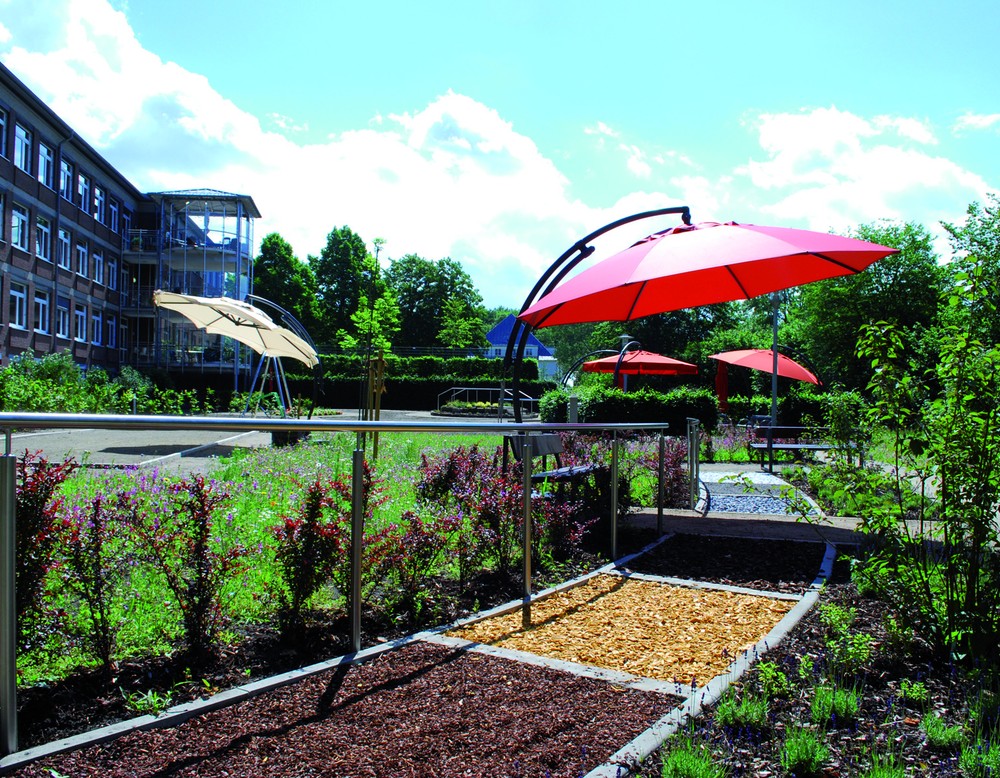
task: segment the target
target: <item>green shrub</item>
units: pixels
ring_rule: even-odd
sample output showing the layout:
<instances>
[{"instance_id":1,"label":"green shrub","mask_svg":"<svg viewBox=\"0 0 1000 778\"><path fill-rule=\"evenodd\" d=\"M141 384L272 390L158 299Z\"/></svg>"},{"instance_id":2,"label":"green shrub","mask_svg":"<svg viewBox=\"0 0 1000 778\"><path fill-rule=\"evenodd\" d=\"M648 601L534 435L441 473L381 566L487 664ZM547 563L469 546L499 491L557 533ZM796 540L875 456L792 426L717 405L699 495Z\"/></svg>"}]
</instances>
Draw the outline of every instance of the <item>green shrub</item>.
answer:
<instances>
[{"instance_id":1,"label":"green shrub","mask_svg":"<svg viewBox=\"0 0 1000 778\"><path fill-rule=\"evenodd\" d=\"M811 722L819 726L823 726L832 721L839 725L851 722L856 719L859 708L858 694L855 690L826 686L821 686L816 689L815 694L811 707Z\"/></svg>"},{"instance_id":2,"label":"green shrub","mask_svg":"<svg viewBox=\"0 0 1000 778\"><path fill-rule=\"evenodd\" d=\"M926 737L928 746L934 749L952 751L958 749L964 741L964 733L962 727L955 725L947 725L937 713L923 718L921 725Z\"/></svg>"},{"instance_id":3,"label":"green shrub","mask_svg":"<svg viewBox=\"0 0 1000 778\"><path fill-rule=\"evenodd\" d=\"M767 698L745 695L739 698L734 694L728 694L720 702L715 711L715 722L722 727L759 730L767 727L769 706Z\"/></svg>"},{"instance_id":4,"label":"green shrub","mask_svg":"<svg viewBox=\"0 0 1000 778\"><path fill-rule=\"evenodd\" d=\"M767 700L788 697L791 691L791 685L786 674L780 670L775 662L767 661L760 661L757 667L757 678L762 692Z\"/></svg>"},{"instance_id":5,"label":"green shrub","mask_svg":"<svg viewBox=\"0 0 1000 778\"><path fill-rule=\"evenodd\" d=\"M725 766L715 764L711 754L706 748L697 746L688 739L680 747L673 749L664 757L662 771L662 778L724 778L729 773Z\"/></svg>"},{"instance_id":6,"label":"green shrub","mask_svg":"<svg viewBox=\"0 0 1000 778\"><path fill-rule=\"evenodd\" d=\"M780 761L784 769L792 775L801 778L816 775L822 765L829 757L829 750L822 741L820 733L814 730L802 728L792 728L787 734L780 752Z\"/></svg>"},{"instance_id":7,"label":"green shrub","mask_svg":"<svg viewBox=\"0 0 1000 778\"><path fill-rule=\"evenodd\" d=\"M963 747L959 756L959 766L965 778L990 778L1000 775L1000 743L988 743L978 740Z\"/></svg>"}]
</instances>

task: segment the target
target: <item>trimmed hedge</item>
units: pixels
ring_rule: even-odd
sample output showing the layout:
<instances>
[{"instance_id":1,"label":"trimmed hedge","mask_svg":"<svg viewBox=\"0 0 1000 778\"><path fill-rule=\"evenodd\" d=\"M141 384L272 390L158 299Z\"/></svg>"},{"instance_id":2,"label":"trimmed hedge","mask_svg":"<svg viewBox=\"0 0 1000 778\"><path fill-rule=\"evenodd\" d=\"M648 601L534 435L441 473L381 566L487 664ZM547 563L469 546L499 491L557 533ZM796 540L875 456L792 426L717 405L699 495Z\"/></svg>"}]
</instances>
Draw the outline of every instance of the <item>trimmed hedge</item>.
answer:
<instances>
[{"instance_id":1,"label":"trimmed hedge","mask_svg":"<svg viewBox=\"0 0 1000 778\"><path fill-rule=\"evenodd\" d=\"M499 388L499 380L462 380L458 382L449 378L397 378L391 375L386 375L386 391L382 397L382 408L401 410L429 410L437 408L439 395L457 386L495 390ZM355 408L364 403L362 380L360 376L352 378L330 378L323 381L318 393L317 404L322 407L341 408ZM313 383L311 379L289 379L289 386L293 396L313 400ZM529 395L537 397L552 389L556 385L551 381L522 381L520 389Z\"/></svg>"},{"instance_id":2,"label":"trimmed hedge","mask_svg":"<svg viewBox=\"0 0 1000 778\"><path fill-rule=\"evenodd\" d=\"M405 357L390 353L386 355L386 375L394 380L425 379L438 379L464 383L475 380L489 380L498 383L503 376L503 360L498 358L417 356ZM366 369L366 360L362 355L321 355L324 377L331 379L348 379L363 375ZM536 359L525 359L522 366L522 380L533 381L538 379L538 367ZM296 368L295 378L306 378L306 374Z\"/></svg>"},{"instance_id":3,"label":"trimmed hedge","mask_svg":"<svg viewBox=\"0 0 1000 778\"><path fill-rule=\"evenodd\" d=\"M715 395L710 390L680 387L666 394L645 388L627 394L619 389L597 386L575 390L579 400L579 421L589 423L666 423L672 434L685 435L687 418L697 418L706 429L714 429L717 421L717 403ZM543 422L568 422L569 391L555 390L544 395L540 402L540 415Z\"/></svg>"}]
</instances>

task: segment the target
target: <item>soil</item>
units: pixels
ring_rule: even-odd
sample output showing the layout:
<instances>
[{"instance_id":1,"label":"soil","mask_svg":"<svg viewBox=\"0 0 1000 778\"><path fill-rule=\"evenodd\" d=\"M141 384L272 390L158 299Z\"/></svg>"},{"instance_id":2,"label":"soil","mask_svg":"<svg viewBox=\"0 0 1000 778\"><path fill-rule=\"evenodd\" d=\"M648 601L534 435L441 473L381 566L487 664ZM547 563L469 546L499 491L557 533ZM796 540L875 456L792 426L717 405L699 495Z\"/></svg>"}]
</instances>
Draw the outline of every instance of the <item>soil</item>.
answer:
<instances>
[{"instance_id":1,"label":"soil","mask_svg":"<svg viewBox=\"0 0 1000 778\"><path fill-rule=\"evenodd\" d=\"M337 776L583 776L678 704L676 696L635 689L496 657L417 642L368 662L332 670L170 728L133 732L113 742L51 757L11 773L18 776L322 775ZM901 678L923 679L930 691L929 707L951 718L965 715L964 692L954 671L935 661L925 645L913 641L897 658L879 650L859 678L863 714L852 725L830 731L830 776L850 775L871 756L873 744L891 742L917 775L958 775L955 756L928 751L916 724L921 714L898 703ZM819 544L678 535L630 565L631 570L781 591L803 591L814 580L823 550ZM142 689L159 679L166 689L180 671L177 660L158 659L130 664L110 683L85 675L54 687L21 692L21 740L46 741L126 717L120 688ZM282 647L273 631L254 629L199 670L172 700L178 702L242 683L255 678L346 652L343 622L315 618L297 648ZM793 721L808 721L809 687L804 685L773 705L769 729L752 735L722 731L709 715L700 723L699 735L737 775L782 775L777 746ZM516 581L483 580L454 598L442 586L430 600L442 624L475 604L483 608L516 595ZM793 675L800 656L812 656L821 667L825 634L814 612L769 655ZM859 597L839 564L837 582L822 595L858 608L857 630L872 630L880 647L888 642L882 621L885 605ZM366 614L366 645L413 627ZM705 598L696 611L706 632L729 626L726 614L712 619L715 598ZM636 533L623 541L636 548L648 538ZM658 761L652 760L647 775L659 775Z\"/></svg>"}]
</instances>

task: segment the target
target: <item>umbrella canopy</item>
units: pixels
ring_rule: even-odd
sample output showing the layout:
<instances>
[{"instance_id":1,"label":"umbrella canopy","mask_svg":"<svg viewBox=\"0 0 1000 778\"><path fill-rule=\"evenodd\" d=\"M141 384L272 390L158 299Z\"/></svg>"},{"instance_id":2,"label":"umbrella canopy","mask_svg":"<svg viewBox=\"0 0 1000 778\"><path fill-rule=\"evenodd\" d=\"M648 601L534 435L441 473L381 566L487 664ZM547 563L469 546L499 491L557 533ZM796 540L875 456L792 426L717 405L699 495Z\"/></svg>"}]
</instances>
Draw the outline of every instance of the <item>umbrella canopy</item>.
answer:
<instances>
[{"instance_id":1,"label":"umbrella canopy","mask_svg":"<svg viewBox=\"0 0 1000 778\"><path fill-rule=\"evenodd\" d=\"M535 328L552 325L598 321L626 321L669 311L757 296L819 280L862 271L877 260L898 250L843 236L796 229L745 224L708 222L692 225L684 225L649 236L625 250L611 256L570 278L523 311L518 318Z\"/></svg>"},{"instance_id":2,"label":"umbrella canopy","mask_svg":"<svg viewBox=\"0 0 1000 778\"><path fill-rule=\"evenodd\" d=\"M626 353L619 364L620 355L614 355L599 359L586 362L582 365L582 370L588 372L603 372L614 373L617 369L619 374L628 375L692 375L697 374L697 366L692 364L643 350L637 350Z\"/></svg>"},{"instance_id":3,"label":"umbrella canopy","mask_svg":"<svg viewBox=\"0 0 1000 778\"><path fill-rule=\"evenodd\" d=\"M224 297L210 298L167 292L156 290L153 296L154 305L179 313L205 332L229 337L246 345L258 353L272 357L290 357L313 367L319 364L317 353L313 347L289 329L279 326L261 309L242 301Z\"/></svg>"},{"instance_id":4,"label":"umbrella canopy","mask_svg":"<svg viewBox=\"0 0 1000 778\"><path fill-rule=\"evenodd\" d=\"M750 349L717 353L708 357L725 363L757 370L769 373L773 373L774 353L772 349ZM821 384L816 375L789 357L779 352L777 362L778 366L777 375L819 385Z\"/></svg>"}]
</instances>

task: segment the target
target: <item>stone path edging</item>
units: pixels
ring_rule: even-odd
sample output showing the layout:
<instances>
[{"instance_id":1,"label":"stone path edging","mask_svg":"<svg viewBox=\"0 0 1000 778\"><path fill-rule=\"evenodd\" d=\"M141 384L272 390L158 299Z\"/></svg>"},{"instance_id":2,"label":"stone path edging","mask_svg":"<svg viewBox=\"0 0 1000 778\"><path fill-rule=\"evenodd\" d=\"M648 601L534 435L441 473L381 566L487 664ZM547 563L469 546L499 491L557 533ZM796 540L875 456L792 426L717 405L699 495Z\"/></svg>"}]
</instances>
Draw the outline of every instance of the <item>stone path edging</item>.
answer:
<instances>
[{"instance_id":1,"label":"stone path edging","mask_svg":"<svg viewBox=\"0 0 1000 778\"><path fill-rule=\"evenodd\" d=\"M636 767L691 719L699 716L704 707L716 703L732 683L740 678L758 658L780 642L814 606L824 583L830 576L836 553L836 547L828 543L819 574L806 593L798 602L765 637L731 664L726 672L712 679L705 687L690 694L684 704L671 711L609 758L608 762L591 770L584 778L623 778L634 773Z\"/></svg>"}]
</instances>

